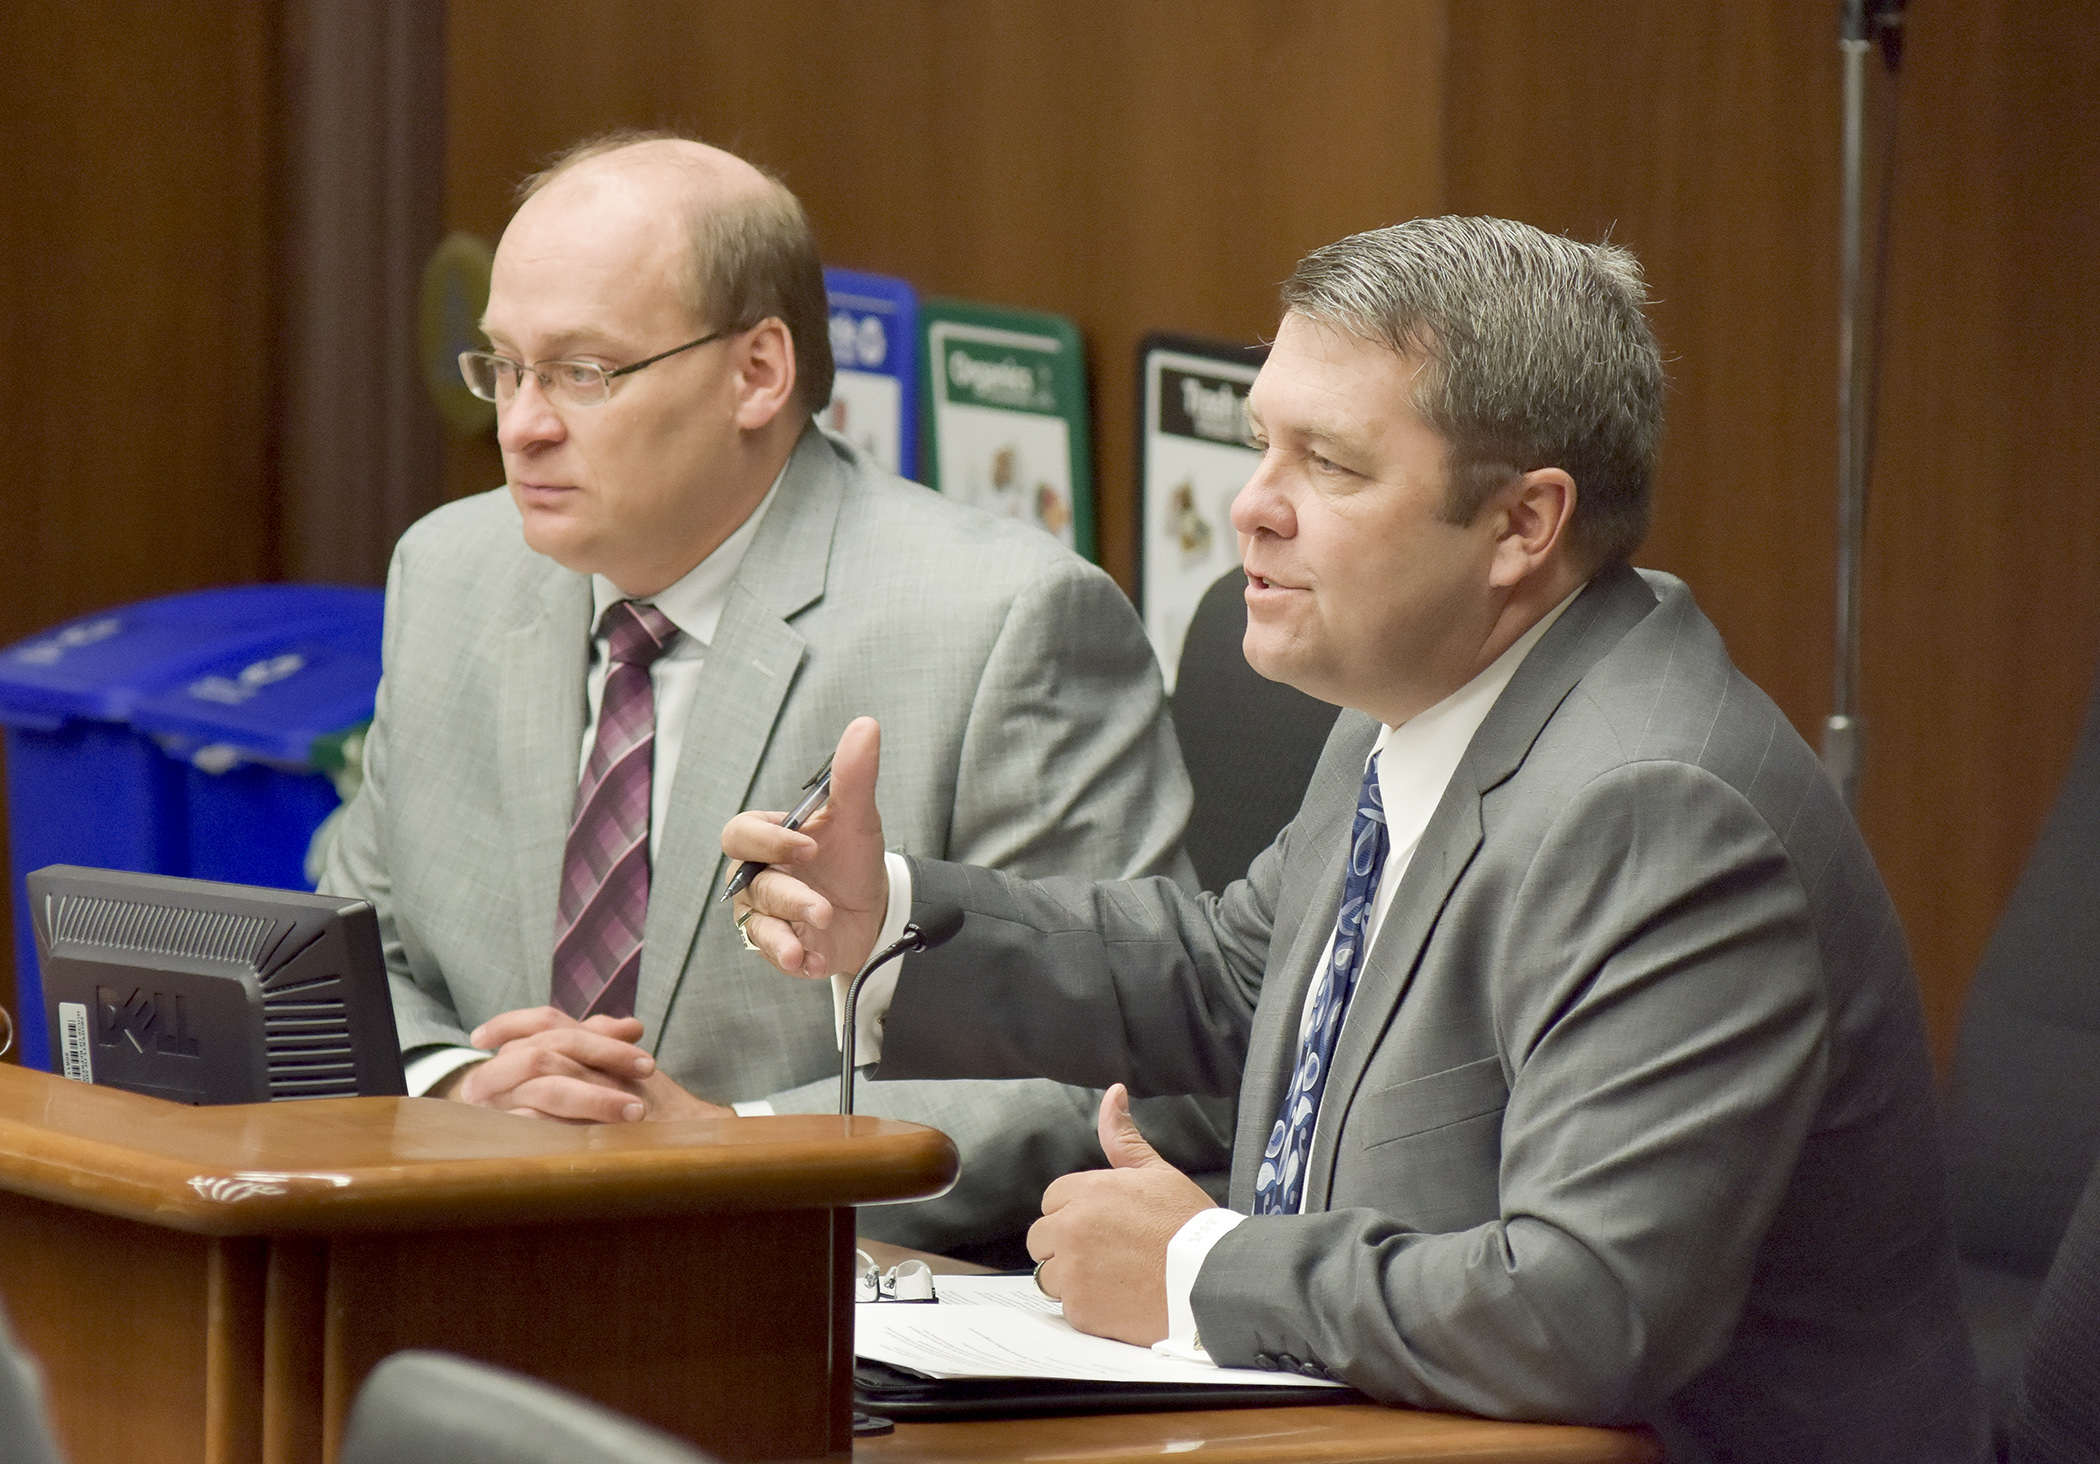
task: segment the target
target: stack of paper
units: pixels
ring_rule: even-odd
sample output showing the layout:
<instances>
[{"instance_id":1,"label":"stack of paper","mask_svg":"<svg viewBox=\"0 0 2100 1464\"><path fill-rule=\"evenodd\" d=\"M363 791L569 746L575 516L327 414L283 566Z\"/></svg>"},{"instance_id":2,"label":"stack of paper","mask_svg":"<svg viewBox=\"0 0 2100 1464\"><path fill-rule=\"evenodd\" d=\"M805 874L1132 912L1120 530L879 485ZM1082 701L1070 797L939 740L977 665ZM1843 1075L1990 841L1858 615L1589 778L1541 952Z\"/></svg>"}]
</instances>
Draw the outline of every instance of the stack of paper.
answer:
<instances>
[{"instance_id":1,"label":"stack of paper","mask_svg":"<svg viewBox=\"0 0 2100 1464\"><path fill-rule=\"evenodd\" d=\"M1294 1374L1221 1367L1166 1357L1149 1349L1081 1333L1065 1321L1059 1304L1044 1297L1028 1276L937 1276L938 1304L861 1303L856 1308L856 1352L862 1356L935 1379L1044 1378L1085 1381L1264 1386L1343 1386Z\"/></svg>"}]
</instances>

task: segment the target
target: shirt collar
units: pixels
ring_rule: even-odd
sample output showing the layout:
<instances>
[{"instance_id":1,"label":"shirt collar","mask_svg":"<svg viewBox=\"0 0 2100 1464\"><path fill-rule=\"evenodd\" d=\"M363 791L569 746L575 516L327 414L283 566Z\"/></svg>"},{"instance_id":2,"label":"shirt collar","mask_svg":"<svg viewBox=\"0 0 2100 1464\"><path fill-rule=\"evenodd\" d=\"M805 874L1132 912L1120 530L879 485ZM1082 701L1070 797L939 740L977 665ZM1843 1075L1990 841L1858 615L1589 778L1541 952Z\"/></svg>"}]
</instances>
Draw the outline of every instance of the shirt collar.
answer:
<instances>
[{"instance_id":1,"label":"shirt collar","mask_svg":"<svg viewBox=\"0 0 2100 1464\"><path fill-rule=\"evenodd\" d=\"M788 471L785 465L760 502L737 529L695 567L658 594L644 598L683 632L683 644L675 644L669 654L708 647L727 604L728 592ZM599 625L608 606L629 597L603 575L592 575L593 625Z\"/></svg>"},{"instance_id":2,"label":"shirt collar","mask_svg":"<svg viewBox=\"0 0 2100 1464\"><path fill-rule=\"evenodd\" d=\"M1397 727L1383 727L1371 753L1378 761L1379 786L1392 848L1397 849L1419 838L1477 731L1524 659L1580 592L1580 585L1517 639L1493 663L1448 697Z\"/></svg>"}]
</instances>

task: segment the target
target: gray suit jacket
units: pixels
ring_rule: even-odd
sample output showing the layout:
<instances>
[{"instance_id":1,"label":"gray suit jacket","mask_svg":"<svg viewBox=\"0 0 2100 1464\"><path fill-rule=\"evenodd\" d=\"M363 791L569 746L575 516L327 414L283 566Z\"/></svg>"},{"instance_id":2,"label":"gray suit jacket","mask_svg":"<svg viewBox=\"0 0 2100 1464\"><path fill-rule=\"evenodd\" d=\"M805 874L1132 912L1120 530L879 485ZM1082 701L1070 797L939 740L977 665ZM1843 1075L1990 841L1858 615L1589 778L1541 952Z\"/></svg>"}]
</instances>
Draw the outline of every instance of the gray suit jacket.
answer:
<instances>
[{"instance_id":1,"label":"gray suit jacket","mask_svg":"<svg viewBox=\"0 0 2100 1464\"><path fill-rule=\"evenodd\" d=\"M1310 1156L1305 1214L1247 1220L1209 1253L1192 1296L1202 1341L1220 1362L1326 1372L1391 1401L1517 1418L1654 1423L1676 1460L1969 1460L1981 1448L1972 1367L1958 1313L1921 1016L1896 918L1866 849L1822 769L1774 705L1738 672L1680 582L1621 569L1601 573L1533 650L1477 733L1396 892L1338 1042ZM1242 1210L1294 1057L1298 1014L1338 906L1350 819L1375 724L1353 712L1342 717L1296 820L1223 897L1190 896L1170 883L1025 885L986 872L915 864L916 898L960 902L972 915L955 944L907 963L888 1018L884 1074L1038 1072L1096 1085L1122 1077L1146 1092L1241 1093L1232 1196Z\"/></svg>"},{"instance_id":2,"label":"gray suit jacket","mask_svg":"<svg viewBox=\"0 0 2100 1464\"><path fill-rule=\"evenodd\" d=\"M737 578L708 654L655 865L636 1010L662 1068L692 1091L719 1102L770 1097L779 1112L836 1111L838 1058L828 984L788 982L742 948L724 904L720 829L742 808L788 808L853 716L873 714L884 728L880 808L893 848L1033 873L1187 874L1179 843L1190 800L1149 647L1129 603L1107 577L1034 529L957 505L878 468L813 428L805 434ZM439 508L403 535L389 577L383 677L361 793L346 812L322 888L371 900L379 912L403 1049L455 1042L492 1015L548 1001L559 870L578 777L592 613L590 581L529 550L508 494L499 491ZM958 1140L964 1171L943 1199L865 1213L863 1231L903 1243L942 1248L1025 1227L1054 1175L1104 1162L1094 1136L1094 1095L1041 1082L966 1085L860 1083L859 1110L934 1124ZM1158 1118L1198 1169L1224 1168L1230 1111L1175 1098Z\"/></svg>"}]
</instances>

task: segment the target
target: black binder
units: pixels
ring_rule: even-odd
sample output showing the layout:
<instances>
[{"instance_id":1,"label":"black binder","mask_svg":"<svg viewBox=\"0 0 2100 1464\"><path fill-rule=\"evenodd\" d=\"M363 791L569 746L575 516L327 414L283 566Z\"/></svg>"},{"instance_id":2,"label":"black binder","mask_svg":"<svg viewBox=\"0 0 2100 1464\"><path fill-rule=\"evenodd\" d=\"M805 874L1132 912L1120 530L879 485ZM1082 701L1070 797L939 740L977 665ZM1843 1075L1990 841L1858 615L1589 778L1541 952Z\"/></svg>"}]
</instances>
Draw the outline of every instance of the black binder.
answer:
<instances>
[{"instance_id":1,"label":"black binder","mask_svg":"<svg viewBox=\"0 0 2100 1464\"><path fill-rule=\"evenodd\" d=\"M940 1380L930 1378L863 1357L855 1365L855 1409L902 1422L1283 1406L1301 1404L1346 1404L1367 1402L1366 1396L1354 1389L1304 1385L1253 1386L1232 1384L1108 1382L1021 1378Z\"/></svg>"}]
</instances>

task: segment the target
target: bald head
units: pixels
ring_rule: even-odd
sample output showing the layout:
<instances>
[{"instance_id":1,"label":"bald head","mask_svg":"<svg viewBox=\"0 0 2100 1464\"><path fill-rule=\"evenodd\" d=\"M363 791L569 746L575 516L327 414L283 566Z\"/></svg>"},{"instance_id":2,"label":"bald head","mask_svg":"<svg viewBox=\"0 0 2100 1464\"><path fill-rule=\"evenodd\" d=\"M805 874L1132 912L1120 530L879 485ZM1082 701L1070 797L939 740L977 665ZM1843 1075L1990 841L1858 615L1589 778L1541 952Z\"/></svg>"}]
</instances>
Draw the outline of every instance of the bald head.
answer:
<instances>
[{"instance_id":1,"label":"bald head","mask_svg":"<svg viewBox=\"0 0 2100 1464\"><path fill-rule=\"evenodd\" d=\"M630 597L654 595L689 572L749 518L798 446L812 414L828 401L832 371L821 268L806 223L792 196L758 170L713 149L672 138L610 139L574 152L531 182L495 253L483 326L496 356L532 367L511 373L512 389L497 388L497 434L526 545L577 573L601 575ZM579 400L574 382L593 384L592 369L605 373L606 394ZM548 369L580 362L582 373Z\"/></svg>"},{"instance_id":2,"label":"bald head","mask_svg":"<svg viewBox=\"0 0 2100 1464\"><path fill-rule=\"evenodd\" d=\"M559 182L623 177L638 186L661 190L659 196L667 203L701 208L712 202L747 199L769 190L786 190L754 165L721 149L693 140L673 136L620 132L590 140L560 154L548 167L527 177L517 190L520 205Z\"/></svg>"},{"instance_id":3,"label":"bald head","mask_svg":"<svg viewBox=\"0 0 2100 1464\"><path fill-rule=\"evenodd\" d=\"M535 207L581 207L611 227L670 227L681 258L675 279L697 330L743 331L772 316L782 320L794 344L797 402L805 415L814 415L830 401L834 368L827 326L828 309L815 241L800 203L782 183L751 163L719 148L670 134L619 131L586 141L568 150L519 185L520 219Z\"/></svg>"}]
</instances>

